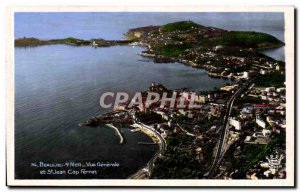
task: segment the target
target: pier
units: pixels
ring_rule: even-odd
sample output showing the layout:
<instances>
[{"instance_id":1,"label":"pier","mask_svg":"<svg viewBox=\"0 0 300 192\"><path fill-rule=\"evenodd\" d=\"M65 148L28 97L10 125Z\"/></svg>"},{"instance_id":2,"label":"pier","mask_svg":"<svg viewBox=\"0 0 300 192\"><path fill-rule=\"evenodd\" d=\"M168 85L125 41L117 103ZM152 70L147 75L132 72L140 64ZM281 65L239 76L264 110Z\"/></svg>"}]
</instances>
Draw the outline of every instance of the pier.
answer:
<instances>
[{"instance_id":1,"label":"pier","mask_svg":"<svg viewBox=\"0 0 300 192\"><path fill-rule=\"evenodd\" d=\"M119 137L120 139L120 144L123 144L124 140L124 139L121 133L117 127L116 127L112 124L106 124L106 126L107 126L115 130L115 131Z\"/></svg>"}]
</instances>

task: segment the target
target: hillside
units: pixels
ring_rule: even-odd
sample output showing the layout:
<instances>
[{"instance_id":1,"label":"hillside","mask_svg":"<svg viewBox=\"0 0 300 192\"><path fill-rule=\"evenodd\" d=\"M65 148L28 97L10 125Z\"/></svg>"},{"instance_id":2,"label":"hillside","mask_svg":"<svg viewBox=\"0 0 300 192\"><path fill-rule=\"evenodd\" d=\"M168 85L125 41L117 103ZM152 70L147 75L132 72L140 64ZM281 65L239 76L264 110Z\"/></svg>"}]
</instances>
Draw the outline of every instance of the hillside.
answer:
<instances>
[{"instance_id":1,"label":"hillside","mask_svg":"<svg viewBox=\"0 0 300 192\"><path fill-rule=\"evenodd\" d=\"M126 34L129 38L138 38L141 42L149 44L152 47L161 47L164 45L175 44L189 44L190 47L197 46L203 46L208 47L221 45L226 46L246 48L263 48L278 47L284 45L284 43L269 34L257 32L239 31L229 31L217 28L212 27L208 27L195 23L191 21L181 21L167 24L162 26L150 26L137 28L129 30Z\"/></svg>"}]
</instances>

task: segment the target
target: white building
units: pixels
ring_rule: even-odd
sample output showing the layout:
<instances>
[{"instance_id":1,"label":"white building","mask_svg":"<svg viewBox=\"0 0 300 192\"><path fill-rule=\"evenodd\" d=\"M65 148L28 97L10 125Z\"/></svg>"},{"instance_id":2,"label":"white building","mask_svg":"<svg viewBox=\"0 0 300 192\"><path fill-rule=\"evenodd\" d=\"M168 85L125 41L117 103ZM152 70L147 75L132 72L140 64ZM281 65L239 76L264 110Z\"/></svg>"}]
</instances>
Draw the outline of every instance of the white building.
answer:
<instances>
[{"instance_id":1,"label":"white building","mask_svg":"<svg viewBox=\"0 0 300 192\"><path fill-rule=\"evenodd\" d=\"M267 100L267 96L263 95L261 95L261 99L263 100Z\"/></svg>"},{"instance_id":2,"label":"white building","mask_svg":"<svg viewBox=\"0 0 300 192\"><path fill-rule=\"evenodd\" d=\"M243 72L243 74L242 78L248 79L249 77L249 72Z\"/></svg>"},{"instance_id":3,"label":"white building","mask_svg":"<svg viewBox=\"0 0 300 192\"><path fill-rule=\"evenodd\" d=\"M224 47L223 45L219 45L215 47L215 51L221 50L225 48Z\"/></svg>"},{"instance_id":4,"label":"white building","mask_svg":"<svg viewBox=\"0 0 300 192\"><path fill-rule=\"evenodd\" d=\"M261 69L260 72L260 74L264 75L269 73L268 72L268 71Z\"/></svg>"},{"instance_id":5,"label":"white building","mask_svg":"<svg viewBox=\"0 0 300 192\"><path fill-rule=\"evenodd\" d=\"M269 137L271 135L271 131L267 129L264 129L260 132L262 133L264 137Z\"/></svg>"},{"instance_id":6,"label":"white building","mask_svg":"<svg viewBox=\"0 0 300 192\"><path fill-rule=\"evenodd\" d=\"M92 41L92 46L98 46L98 44L94 41Z\"/></svg>"},{"instance_id":7,"label":"white building","mask_svg":"<svg viewBox=\"0 0 300 192\"><path fill-rule=\"evenodd\" d=\"M238 120L234 118L229 118L229 125L233 126L236 130L241 130L241 122Z\"/></svg>"},{"instance_id":8,"label":"white building","mask_svg":"<svg viewBox=\"0 0 300 192\"><path fill-rule=\"evenodd\" d=\"M264 90L267 92L270 92L275 91L275 87L268 87Z\"/></svg>"},{"instance_id":9,"label":"white building","mask_svg":"<svg viewBox=\"0 0 300 192\"><path fill-rule=\"evenodd\" d=\"M279 93L286 91L285 90L285 88L283 86L282 88L278 88L275 90Z\"/></svg>"},{"instance_id":10,"label":"white building","mask_svg":"<svg viewBox=\"0 0 300 192\"><path fill-rule=\"evenodd\" d=\"M243 141L246 142L250 142L252 138L251 136L246 136L245 140Z\"/></svg>"},{"instance_id":11,"label":"white building","mask_svg":"<svg viewBox=\"0 0 300 192\"><path fill-rule=\"evenodd\" d=\"M258 115L256 115L256 122L260 127L265 128L266 126L266 122Z\"/></svg>"}]
</instances>

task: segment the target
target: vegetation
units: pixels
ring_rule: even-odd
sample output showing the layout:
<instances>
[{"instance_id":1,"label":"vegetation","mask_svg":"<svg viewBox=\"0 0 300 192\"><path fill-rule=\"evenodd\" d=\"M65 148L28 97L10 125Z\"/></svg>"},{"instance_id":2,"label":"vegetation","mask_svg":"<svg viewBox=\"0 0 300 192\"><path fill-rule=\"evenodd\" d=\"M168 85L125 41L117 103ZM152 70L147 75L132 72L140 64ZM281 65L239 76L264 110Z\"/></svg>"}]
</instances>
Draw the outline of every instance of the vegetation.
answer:
<instances>
[{"instance_id":1,"label":"vegetation","mask_svg":"<svg viewBox=\"0 0 300 192\"><path fill-rule=\"evenodd\" d=\"M278 45L283 43L276 38L268 34L256 32L243 32L233 31L231 32L225 33L225 34L222 39L225 45L229 45L233 46L237 45L247 47L251 47L255 48L273 46Z\"/></svg>"},{"instance_id":2,"label":"vegetation","mask_svg":"<svg viewBox=\"0 0 300 192\"><path fill-rule=\"evenodd\" d=\"M99 46L104 47L104 46L121 45L126 45L137 41L139 40L135 38L128 40L120 40L110 41L102 39L86 40L78 39L71 37L66 38L62 39L41 40L34 38L27 38L23 37L25 38L16 39L15 42L15 46L19 47L30 46L48 45L55 44L63 44L80 46L87 45L91 45L93 41Z\"/></svg>"},{"instance_id":3,"label":"vegetation","mask_svg":"<svg viewBox=\"0 0 300 192\"><path fill-rule=\"evenodd\" d=\"M68 38L62 40L67 43L69 43L76 44L78 41L79 40L71 37Z\"/></svg>"},{"instance_id":4,"label":"vegetation","mask_svg":"<svg viewBox=\"0 0 300 192\"><path fill-rule=\"evenodd\" d=\"M15 42L15 46L17 46L21 47L30 45L31 46L37 46L46 44L45 42L40 40L36 38L27 38L23 37L25 38L16 39Z\"/></svg>"},{"instance_id":5,"label":"vegetation","mask_svg":"<svg viewBox=\"0 0 300 192\"><path fill-rule=\"evenodd\" d=\"M192 27L195 28L203 28L204 26L198 24L190 21L179 21L181 22L176 22L167 24L161 27L161 31L163 32L167 32L180 31L178 30L182 31L185 31L191 29Z\"/></svg>"},{"instance_id":6,"label":"vegetation","mask_svg":"<svg viewBox=\"0 0 300 192\"><path fill-rule=\"evenodd\" d=\"M170 38L175 41L183 41L187 39L178 35L172 35Z\"/></svg>"},{"instance_id":7,"label":"vegetation","mask_svg":"<svg viewBox=\"0 0 300 192\"><path fill-rule=\"evenodd\" d=\"M25 38L17 39L15 41L15 46L20 46L18 47L25 46L36 46L41 45L58 44L67 44L82 45L86 45L90 44L90 41L87 41L74 38L71 37L63 39L59 39L45 40L41 40L34 38L27 38L23 37Z\"/></svg>"},{"instance_id":8,"label":"vegetation","mask_svg":"<svg viewBox=\"0 0 300 192\"><path fill-rule=\"evenodd\" d=\"M177 146L191 144L193 142L193 138L189 136L184 133L178 133L180 134L175 134L171 136L168 139L167 137L167 142L166 140L168 146L172 147L176 147Z\"/></svg>"},{"instance_id":9,"label":"vegetation","mask_svg":"<svg viewBox=\"0 0 300 192\"><path fill-rule=\"evenodd\" d=\"M264 101L259 97L244 96L244 97L237 98L239 99L235 102L238 104L242 104L249 103L254 104L263 103Z\"/></svg>"},{"instance_id":10,"label":"vegetation","mask_svg":"<svg viewBox=\"0 0 300 192\"><path fill-rule=\"evenodd\" d=\"M249 48L260 48L275 47L283 45L281 41L274 37L268 34L257 32L236 31L231 31L229 32L224 32L220 37L212 39L203 39L204 44L213 46L220 45Z\"/></svg>"},{"instance_id":11,"label":"vegetation","mask_svg":"<svg viewBox=\"0 0 300 192\"><path fill-rule=\"evenodd\" d=\"M226 48L216 51L220 54L226 56L232 56L241 57L258 56L264 56L258 53L258 52L253 50L253 51L243 49L231 47L232 48Z\"/></svg>"},{"instance_id":12,"label":"vegetation","mask_svg":"<svg viewBox=\"0 0 300 192\"><path fill-rule=\"evenodd\" d=\"M187 116L181 115L174 117L174 119L177 123L184 124L187 122L191 121L190 120Z\"/></svg>"},{"instance_id":13,"label":"vegetation","mask_svg":"<svg viewBox=\"0 0 300 192\"><path fill-rule=\"evenodd\" d=\"M219 94L223 94L228 92L227 91L221 90L217 87L215 87L211 90L203 90L199 91L199 94L202 95L215 94L215 93Z\"/></svg>"},{"instance_id":14,"label":"vegetation","mask_svg":"<svg viewBox=\"0 0 300 192\"><path fill-rule=\"evenodd\" d=\"M279 87L283 87L284 85L285 79L285 75L280 73L281 72L278 72L274 73L268 74L261 76L259 76L254 82L256 86L267 87L274 87L278 88Z\"/></svg>"},{"instance_id":15,"label":"vegetation","mask_svg":"<svg viewBox=\"0 0 300 192\"><path fill-rule=\"evenodd\" d=\"M184 53L184 51L190 48L191 46L188 44L167 44L169 45L165 45L157 47L156 50L157 51L164 56L171 57L177 57Z\"/></svg>"},{"instance_id":16,"label":"vegetation","mask_svg":"<svg viewBox=\"0 0 300 192\"><path fill-rule=\"evenodd\" d=\"M246 71L249 71L251 69L251 65L249 63L248 65L238 66L231 66L231 65L226 67L230 68L230 72L234 73L238 73Z\"/></svg>"},{"instance_id":17,"label":"vegetation","mask_svg":"<svg viewBox=\"0 0 300 192\"><path fill-rule=\"evenodd\" d=\"M90 41L82 40L71 37L68 38L55 40L50 41L50 42L62 44L66 44L81 45L89 45L91 42Z\"/></svg>"},{"instance_id":18,"label":"vegetation","mask_svg":"<svg viewBox=\"0 0 300 192\"><path fill-rule=\"evenodd\" d=\"M140 121L146 124L162 123L165 121L162 119L161 115L158 114L153 112L148 112L150 113L137 113L136 116L139 120Z\"/></svg>"},{"instance_id":19,"label":"vegetation","mask_svg":"<svg viewBox=\"0 0 300 192\"><path fill-rule=\"evenodd\" d=\"M151 178L156 179L194 179L201 178L203 174L202 166L196 159L191 157L188 153L183 151L181 152L177 151L173 151L173 153L168 155L168 156L163 159L158 159Z\"/></svg>"},{"instance_id":20,"label":"vegetation","mask_svg":"<svg viewBox=\"0 0 300 192\"><path fill-rule=\"evenodd\" d=\"M195 157L196 156L191 154L185 147L189 145L192 145L193 141L192 137L188 136L184 133L180 133L171 136L167 138L167 143L168 147L165 156L156 160L154 169L151 178L156 179L193 179L202 178L204 173L203 167L204 168L203 164L198 161Z\"/></svg>"},{"instance_id":21,"label":"vegetation","mask_svg":"<svg viewBox=\"0 0 300 192\"><path fill-rule=\"evenodd\" d=\"M240 111L236 108L232 108L232 112L231 110L230 116L235 117L239 115L240 113Z\"/></svg>"},{"instance_id":22,"label":"vegetation","mask_svg":"<svg viewBox=\"0 0 300 192\"><path fill-rule=\"evenodd\" d=\"M165 33L176 32L166 35L175 43L173 44L164 46L164 42L159 43L155 46L158 51L165 56L176 57L180 55L184 51L192 45L197 46L201 45L201 47L221 45L234 47L251 48L262 48L273 47L283 45L283 43L276 38L270 35L264 33L252 32L225 31L221 29L210 30L211 29L193 22L191 21L182 21L178 22L170 23L160 27L159 31L157 27L154 31L153 27L146 27L139 29L143 32L147 32L156 35L160 33ZM50 44L61 44L84 45L88 45L92 42L69 37L64 39L45 40L41 40L33 38L28 38L18 39L17 38L15 42L16 46L30 46ZM227 52L223 55L230 54L228 55L244 56L255 55L258 53L249 51L241 52L237 50L223 49L222 52ZM104 40L99 42L99 46L104 46L117 45L125 42L116 43L116 41L106 41ZM131 41L134 42L140 40L140 38L136 38ZM185 42L182 44L174 44L179 41ZM185 37L181 37L181 33L186 33ZM199 33L202 28L202 32L206 34L204 35ZM209 34L208 38L205 36Z\"/></svg>"},{"instance_id":23,"label":"vegetation","mask_svg":"<svg viewBox=\"0 0 300 192\"><path fill-rule=\"evenodd\" d=\"M271 143L266 145L258 145L246 144L244 148L243 153L244 156L247 161L245 163L242 167L242 171L241 171L243 174L246 173L246 172L260 161L263 160L265 160L266 156L270 155L274 150L275 148L280 142L281 141L279 137L278 136L274 136Z\"/></svg>"}]
</instances>

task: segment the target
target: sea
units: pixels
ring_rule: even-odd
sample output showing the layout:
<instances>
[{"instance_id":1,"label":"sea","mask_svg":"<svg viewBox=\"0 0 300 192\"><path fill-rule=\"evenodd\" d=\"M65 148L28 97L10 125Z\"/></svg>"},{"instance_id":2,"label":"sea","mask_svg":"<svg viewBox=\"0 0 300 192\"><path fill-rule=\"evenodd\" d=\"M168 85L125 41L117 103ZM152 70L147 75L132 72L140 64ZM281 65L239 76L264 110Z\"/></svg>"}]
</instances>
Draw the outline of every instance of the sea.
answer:
<instances>
[{"instance_id":1,"label":"sea","mask_svg":"<svg viewBox=\"0 0 300 192\"><path fill-rule=\"evenodd\" d=\"M125 144L119 144L119 138L112 129L105 126L91 127L81 127L77 125L90 118L110 111L99 107L100 96L106 91L115 92L122 91L130 94L147 89L152 82L160 83L171 89L186 88L198 91L211 89L227 84L228 80L210 78L204 70L190 67L179 63L157 64L152 61L139 55L144 48L137 46L92 47L88 46L49 45L45 46L14 48L15 62L15 179L121 179L126 178L145 166L158 149L158 145L139 145L138 142L152 142L148 136L140 132L133 132L127 127L119 127L125 139ZM99 13L95 12L83 13L52 13L26 13L15 13L15 38L32 37L43 39L50 39L72 37L84 39L101 38L110 40L125 38L124 34L128 29L138 27L150 25L161 25L175 21L190 20L206 26L211 26L231 30L264 32L284 41L284 18L282 13L162 13L143 12L138 13L128 12L119 13L115 12ZM79 170L79 167L69 166L58 168L53 164L73 165L72 163L85 163L92 162L117 164L118 166L110 167L84 168L88 170L96 170L97 174L65 174L54 171L61 170ZM284 47L265 51L265 54L278 60L284 61ZM51 167L39 167L40 164L47 164ZM52 169L51 173L47 174L48 169Z\"/></svg>"}]
</instances>

